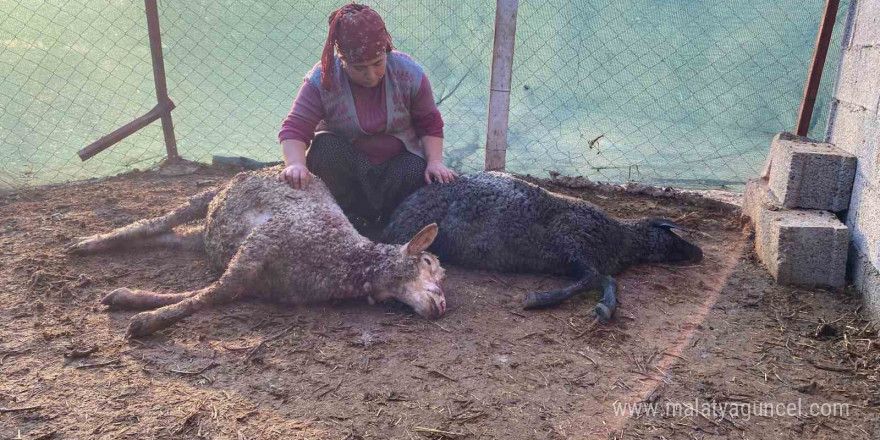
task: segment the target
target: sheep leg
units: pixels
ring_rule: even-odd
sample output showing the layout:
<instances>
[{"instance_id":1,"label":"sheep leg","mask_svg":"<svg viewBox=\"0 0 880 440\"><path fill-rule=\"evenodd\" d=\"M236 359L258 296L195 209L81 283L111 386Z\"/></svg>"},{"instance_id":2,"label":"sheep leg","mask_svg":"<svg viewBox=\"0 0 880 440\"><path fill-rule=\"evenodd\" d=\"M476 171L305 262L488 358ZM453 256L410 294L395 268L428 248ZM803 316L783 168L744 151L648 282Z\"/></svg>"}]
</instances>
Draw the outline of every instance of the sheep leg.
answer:
<instances>
[{"instance_id":1,"label":"sheep leg","mask_svg":"<svg viewBox=\"0 0 880 440\"><path fill-rule=\"evenodd\" d=\"M158 235L143 238L133 239L125 243L125 248L129 250L143 248L161 248L177 250L204 251L204 226L198 226L179 231L165 232Z\"/></svg>"},{"instance_id":2,"label":"sheep leg","mask_svg":"<svg viewBox=\"0 0 880 440\"><path fill-rule=\"evenodd\" d=\"M168 232L158 235L133 242L131 247L144 247L142 248L156 247L179 250L204 251L204 226L197 226L178 231Z\"/></svg>"},{"instance_id":3,"label":"sheep leg","mask_svg":"<svg viewBox=\"0 0 880 440\"><path fill-rule=\"evenodd\" d=\"M600 323L605 324L612 318L616 311L617 302L616 297L616 281L611 276L603 275L600 281L603 294L599 304L598 302L590 316L597 319Z\"/></svg>"},{"instance_id":4,"label":"sheep leg","mask_svg":"<svg viewBox=\"0 0 880 440\"><path fill-rule=\"evenodd\" d=\"M81 238L65 247L65 251L69 253L83 254L103 251L171 231L174 227L199 218L203 218L206 214L210 203L220 190L215 189L203 192L191 198L184 204L165 215L150 219L144 219L106 233Z\"/></svg>"},{"instance_id":5,"label":"sheep leg","mask_svg":"<svg viewBox=\"0 0 880 440\"><path fill-rule=\"evenodd\" d=\"M560 304L575 295L581 292L598 289L601 284L601 277L596 270L591 268L575 283L561 290L542 292L531 292L526 295L523 305L525 309L532 309L552 307Z\"/></svg>"},{"instance_id":6,"label":"sheep leg","mask_svg":"<svg viewBox=\"0 0 880 440\"><path fill-rule=\"evenodd\" d=\"M154 309L177 303L198 294L199 290L175 294L161 294L153 292L141 290L132 290L124 287L114 290L102 299L102 304L109 306L109 310L119 310L123 309L134 310L147 310Z\"/></svg>"},{"instance_id":7,"label":"sheep leg","mask_svg":"<svg viewBox=\"0 0 880 440\"><path fill-rule=\"evenodd\" d=\"M118 309L125 309L144 310L153 309L176 303L195 295L199 291L194 291L176 294L162 294L141 290L134 290L123 287L115 290L102 299L102 304L108 305L111 310ZM164 247L174 249L197 250L204 250L204 227L200 226L180 232L171 232L135 241L130 245L141 247Z\"/></svg>"},{"instance_id":8,"label":"sheep leg","mask_svg":"<svg viewBox=\"0 0 880 440\"><path fill-rule=\"evenodd\" d=\"M201 310L214 306L231 302L250 289L259 288L265 260L271 256L272 243L268 236L258 233L258 227L241 245L237 253L230 262L226 271L218 281L203 289L194 292L178 294L188 296L177 302L151 311L139 313L133 317L127 332L127 337L140 337L168 327L181 320Z\"/></svg>"},{"instance_id":9,"label":"sheep leg","mask_svg":"<svg viewBox=\"0 0 880 440\"><path fill-rule=\"evenodd\" d=\"M589 269L582 278L575 283L561 290L544 292L533 292L526 295L524 302L524 309L546 308L558 305L576 294L601 288L603 294L600 300L589 315L603 324L608 322L613 316L616 310L617 303L616 296L616 281L610 276L598 274L594 269Z\"/></svg>"}]
</instances>

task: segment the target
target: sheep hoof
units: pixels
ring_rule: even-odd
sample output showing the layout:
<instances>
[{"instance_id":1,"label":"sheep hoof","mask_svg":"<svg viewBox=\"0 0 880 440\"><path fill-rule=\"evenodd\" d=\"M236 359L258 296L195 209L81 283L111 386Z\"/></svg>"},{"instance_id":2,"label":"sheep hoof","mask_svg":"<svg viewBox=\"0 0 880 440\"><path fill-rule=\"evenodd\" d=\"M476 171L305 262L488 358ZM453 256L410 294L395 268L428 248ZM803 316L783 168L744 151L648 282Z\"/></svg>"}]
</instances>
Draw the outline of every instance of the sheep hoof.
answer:
<instances>
[{"instance_id":1,"label":"sheep hoof","mask_svg":"<svg viewBox=\"0 0 880 440\"><path fill-rule=\"evenodd\" d=\"M600 324L605 324L611 320L613 313L605 304L599 303L595 305L594 312L591 312L590 316L598 320Z\"/></svg>"},{"instance_id":2,"label":"sheep hoof","mask_svg":"<svg viewBox=\"0 0 880 440\"><path fill-rule=\"evenodd\" d=\"M136 294L128 288L118 288L106 295L101 301L101 303L108 306L112 309L121 309L131 302L131 297Z\"/></svg>"},{"instance_id":3,"label":"sheep hoof","mask_svg":"<svg viewBox=\"0 0 880 440\"><path fill-rule=\"evenodd\" d=\"M168 327L175 322L172 320L166 319L160 314L154 311L144 312L139 313L132 318L126 334L126 339L143 337Z\"/></svg>"},{"instance_id":4,"label":"sheep hoof","mask_svg":"<svg viewBox=\"0 0 880 440\"><path fill-rule=\"evenodd\" d=\"M149 334L153 332L150 324L152 320L149 317L151 312L138 313L133 317L127 330L126 338L138 338Z\"/></svg>"},{"instance_id":5,"label":"sheep hoof","mask_svg":"<svg viewBox=\"0 0 880 440\"><path fill-rule=\"evenodd\" d=\"M616 311L617 306L616 293L616 282L611 276L603 276L601 280L603 295L600 302L595 306L594 310L591 314L591 316L597 319L600 323L605 324L612 318Z\"/></svg>"},{"instance_id":6,"label":"sheep hoof","mask_svg":"<svg viewBox=\"0 0 880 440\"><path fill-rule=\"evenodd\" d=\"M90 246L96 241L87 237L78 237L64 247L64 252L68 254L85 254L90 252Z\"/></svg>"},{"instance_id":7,"label":"sheep hoof","mask_svg":"<svg viewBox=\"0 0 880 440\"><path fill-rule=\"evenodd\" d=\"M558 305L563 302L571 296L567 292L561 291L550 291L548 292L532 292L527 294L524 299L523 304L523 309L534 309L551 307Z\"/></svg>"}]
</instances>

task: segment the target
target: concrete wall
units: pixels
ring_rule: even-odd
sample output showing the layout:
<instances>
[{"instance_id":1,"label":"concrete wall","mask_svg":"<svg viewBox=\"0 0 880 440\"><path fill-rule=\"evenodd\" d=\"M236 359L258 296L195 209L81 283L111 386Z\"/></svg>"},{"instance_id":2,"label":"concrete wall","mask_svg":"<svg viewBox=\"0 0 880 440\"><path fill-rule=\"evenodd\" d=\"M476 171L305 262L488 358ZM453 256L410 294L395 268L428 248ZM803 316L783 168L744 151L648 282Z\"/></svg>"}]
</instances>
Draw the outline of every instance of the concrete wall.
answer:
<instances>
[{"instance_id":1,"label":"concrete wall","mask_svg":"<svg viewBox=\"0 0 880 440\"><path fill-rule=\"evenodd\" d=\"M849 273L858 289L863 293L866 306L880 322L880 234L880 0L854 0L851 5L843 39L843 51L832 104L827 141L858 157L857 171L846 222L851 230L852 242L850 248Z\"/></svg>"}]
</instances>

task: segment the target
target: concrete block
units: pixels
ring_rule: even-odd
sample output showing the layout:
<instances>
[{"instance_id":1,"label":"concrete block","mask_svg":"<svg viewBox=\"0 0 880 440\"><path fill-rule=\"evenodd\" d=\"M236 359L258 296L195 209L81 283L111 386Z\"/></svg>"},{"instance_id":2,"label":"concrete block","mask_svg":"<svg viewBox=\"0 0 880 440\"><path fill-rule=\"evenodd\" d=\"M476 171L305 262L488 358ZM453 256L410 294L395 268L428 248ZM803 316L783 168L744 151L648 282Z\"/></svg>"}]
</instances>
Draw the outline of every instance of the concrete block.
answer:
<instances>
[{"instance_id":1,"label":"concrete block","mask_svg":"<svg viewBox=\"0 0 880 440\"><path fill-rule=\"evenodd\" d=\"M773 147L777 145L780 140L796 142L811 143L815 141L807 137L795 135L795 134L787 132L780 132L772 138L770 151L765 159L765 161L760 174L760 177L764 179L769 179L770 173L772 167L774 155L772 154Z\"/></svg>"},{"instance_id":2,"label":"concrete block","mask_svg":"<svg viewBox=\"0 0 880 440\"><path fill-rule=\"evenodd\" d=\"M856 157L830 144L810 141L787 133L780 133L773 140L766 172L769 179L769 186L785 208L797 208L827 210L836 212L848 209L856 165Z\"/></svg>"},{"instance_id":3,"label":"concrete block","mask_svg":"<svg viewBox=\"0 0 880 440\"><path fill-rule=\"evenodd\" d=\"M880 47L858 46L851 46L844 50L835 98L841 101L860 106L873 113L877 113L880 102Z\"/></svg>"},{"instance_id":4,"label":"concrete block","mask_svg":"<svg viewBox=\"0 0 880 440\"><path fill-rule=\"evenodd\" d=\"M778 200L769 188L767 180L760 178L750 179L746 182L743 198L742 213L754 222L758 219L762 207L767 207L772 210L777 210L782 209L781 205Z\"/></svg>"},{"instance_id":5,"label":"concrete block","mask_svg":"<svg viewBox=\"0 0 880 440\"><path fill-rule=\"evenodd\" d=\"M849 230L831 212L816 210L787 210L778 205L768 185L767 179L754 179L747 183L747 193L744 200L744 214L749 215L755 226L755 245L758 256L779 284L816 285L837 287L845 285L847 254L849 246Z\"/></svg>"},{"instance_id":6,"label":"concrete block","mask_svg":"<svg viewBox=\"0 0 880 440\"><path fill-rule=\"evenodd\" d=\"M856 181L857 187L854 188L854 199L847 217L847 225L852 229L852 236L853 246L859 249L870 262L877 267L880 267L880 188L863 181L860 175Z\"/></svg>"},{"instance_id":7,"label":"concrete block","mask_svg":"<svg viewBox=\"0 0 880 440\"><path fill-rule=\"evenodd\" d=\"M858 46L867 46L880 44L880 0L859 0L858 2L851 44Z\"/></svg>"},{"instance_id":8,"label":"concrete block","mask_svg":"<svg viewBox=\"0 0 880 440\"><path fill-rule=\"evenodd\" d=\"M754 227L756 252L761 260L770 269L765 256L773 252L769 249L774 247L774 242L778 244L778 239L774 241L771 232L769 213L783 209L769 188L767 180L762 178L747 180L743 200L743 215L749 218L751 223ZM779 264L774 264L771 272L774 278L778 278L775 270Z\"/></svg>"},{"instance_id":9,"label":"concrete block","mask_svg":"<svg viewBox=\"0 0 880 440\"><path fill-rule=\"evenodd\" d=\"M844 102L838 102L835 116L829 133L828 142L849 153L856 155L859 146L865 143L865 124L870 115L865 108Z\"/></svg>"},{"instance_id":10,"label":"concrete block","mask_svg":"<svg viewBox=\"0 0 880 440\"><path fill-rule=\"evenodd\" d=\"M863 149L856 154L861 164L865 170L865 175L868 181L873 185L880 187L880 113L873 121L869 120L866 124L865 130L866 136L866 141Z\"/></svg>"},{"instance_id":11,"label":"concrete block","mask_svg":"<svg viewBox=\"0 0 880 440\"><path fill-rule=\"evenodd\" d=\"M863 301L869 314L874 322L880 323L880 270L868 261L866 257L857 250L851 248L849 257L850 275L856 288L862 295Z\"/></svg>"},{"instance_id":12,"label":"concrete block","mask_svg":"<svg viewBox=\"0 0 880 440\"><path fill-rule=\"evenodd\" d=\"M833 125L830 131L828 141L840 149L856 156L857 160L856 174L862 174L866 181L874 181L878 156L878 143L880 143L880 122L873 119L867 110L861 107L843 103L838 103Z\"/></svg>"},{"instance_id":13,"label":"concrete block","mask_svg":"<svg viewBox=\"0 0 880 440\"><path fill-rule=\"evenodd\" d=\"M857 174L854 182L853 189L851 193L851 200L849 209L846 214L845 224L849 227L855 230L855 223L856 223L860 212L859 208L863 199L861 198L863 190L867 183L864 179L864 176ZM858 240L858 231L852 230L852 240Z\"/></svg>"}]
</instances>

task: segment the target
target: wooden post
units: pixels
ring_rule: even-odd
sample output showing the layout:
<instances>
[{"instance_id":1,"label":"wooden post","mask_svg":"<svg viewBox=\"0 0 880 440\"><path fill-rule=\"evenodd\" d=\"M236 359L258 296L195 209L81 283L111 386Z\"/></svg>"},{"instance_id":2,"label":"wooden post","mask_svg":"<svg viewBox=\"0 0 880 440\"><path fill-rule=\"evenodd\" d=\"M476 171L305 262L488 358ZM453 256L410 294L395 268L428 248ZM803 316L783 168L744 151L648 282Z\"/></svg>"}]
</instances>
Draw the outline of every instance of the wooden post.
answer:
<instances>
[{"instance_id":1,"label":"wooden post","mask_svg":"<svg viewBox=\"0 0 880 440\"><path fill-rule=\"evenodd\" d=\"M118 129L94 142L77 153L82 161L86 161L106 149L165 115L170 113L174 106L173 102L169 101L158 104L146 114L128 123Z\"/></svg>"},{"instance_id":2,"label":"wooden post","mask_svg":"<svg viewBox=\"0 0 880 440\"><path fill-rule=\"evenodd\" d=\"M157 4L156 0L145 0L149 40L152 58L154 79L158 104L146 114L132 121L80 150L78 154L82 161L86 161L158 119L161 119L168 160L173 162L180 159L177 151L171 115L174 105L168 96L162 51Z\"/></svg>"},{"instance_id":3,"label":"wooden post","mask_svg":"<svg viewBox=\"0 0 880 440\"><path fill-rule=\"evenodd\" d=\"M157 100L160 105L171 101L168 96L161 41L161 36L157 4L157 0L145 0L145 6L147 18L148 32L152 59L154 78ZM161 116L161 120L166 147L167 157L170 162L179 159L170 110Z\"/></svg>"},{"instance_id":4,"label":"wooden post","mask_svg":"<svg viewBox=\"0 0 880 440\"><path fill-rule=\"evenodd\" d=\"M826 2L816 40L814 51L805 86L803 99L799 109L794 133L801 136L807 136L822 75L827 53L839 5L839 0L826 0Z\"/></svg>"},{"instance_id":5,"label":"wooden post","mask_svg":"<svg viewBox=\"0 0 880 440\"><path fill-rule=\"evenodd\" d=\"M490 94L488 110L487 138L485 160L485 171L505 171L507 136L512 69L516 28L516 17L518 5L518 0L496 0L496 11L493 55L491 71Z\"/></svg>"}]
</instances>

